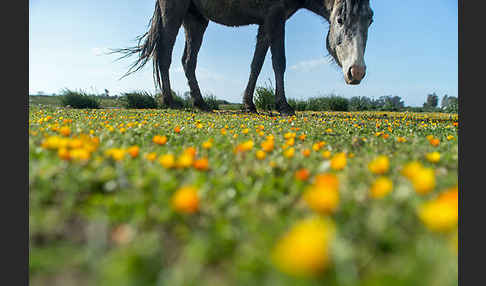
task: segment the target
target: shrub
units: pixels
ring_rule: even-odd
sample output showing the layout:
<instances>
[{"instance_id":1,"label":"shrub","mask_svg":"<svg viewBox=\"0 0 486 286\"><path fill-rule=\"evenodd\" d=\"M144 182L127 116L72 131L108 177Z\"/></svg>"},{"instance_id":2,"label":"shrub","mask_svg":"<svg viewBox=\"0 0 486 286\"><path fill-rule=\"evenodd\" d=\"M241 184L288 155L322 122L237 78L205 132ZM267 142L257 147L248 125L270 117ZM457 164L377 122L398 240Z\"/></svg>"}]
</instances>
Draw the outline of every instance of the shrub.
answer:
<instances>
[{"instance_id":1,"label":"shrub","mask_svg":"<svg viewBox=\"0 0 486 286\"><path fill-rule=\"evenodd\" d=\"M271 81L266 87L262 87L262 86L256 88L255 93L255 104L257 108L268 111L275 110L275 92L272 86Z\"/></svg>"},{"instance_id":2,"label":"shrub","mask_svg":"<svg viewBox=\"0 0 486 286\"><path fill-rule=\"evenodd\" d=\"M307 102L304 100L293 99L289 99L288 102L289 104L294 110L299 111L303 111L307 110Z\"/></svg>"},{"instance_id":3,"label":"shrub","mask_svg":"<svg viewBox=\"0 0 486 286\"><path fill-rule=\"evenodd\" d=\"M120 96L119 100L125 108L142 109L153 108L157 108L157 103L155 97L150 94L149 92L141 91L133 91L135 92L122 93L121 98Z\"/></svg>"},{"instance_id":4,"label":"shrub","mask_svg":"<svg viewBox=\"0 0 486 286\"><path fill-rule=\"evenodd\" d=\"M339 96L338 96L333 95L329 97L329 109L332 111L348 111L349 109L349 100L346 98Z\"/></svg>"},{"instance_id":5,"label":"shrub","mask_svg":"<svg viewBox=\"0 0 486 286\"><path fill-rule=\"evenodd\" d=\"M206 103L210 109L211 110L219 110L219 100L217 100L216 96L212 95L214 94L210 94L203 97L203 98Z\"/></svg>"},{"instance_id":6,"label":"shrub","mask_svg":"<svg viewBox=\"0 0 486 286\"><path fill-rule=\"evenodd\" d=\"M67 106L74 108L90 108L94 109L100 107L100 100L95 97L94 95L90 95L83 91L82 90L78 91L73 91L68 89L64 89L61 94L61 101L62 105Z\"/></svg>"},{"instance_id":7,"label":"shrub","mask_svg":"<svg viewBox=\"0 0 486 286\"><path fill-rule=\"evenodd\" d=\"M173 108L182 109L190 109L192 106L192 101L190 96L190 92L187 92L182 96L174 91L171 91L173 102ZM168 108L168 107L162 104L162 95L161 93L157 93L155 97L158 104L162 109Z\"/></svg>"}]
</instances>

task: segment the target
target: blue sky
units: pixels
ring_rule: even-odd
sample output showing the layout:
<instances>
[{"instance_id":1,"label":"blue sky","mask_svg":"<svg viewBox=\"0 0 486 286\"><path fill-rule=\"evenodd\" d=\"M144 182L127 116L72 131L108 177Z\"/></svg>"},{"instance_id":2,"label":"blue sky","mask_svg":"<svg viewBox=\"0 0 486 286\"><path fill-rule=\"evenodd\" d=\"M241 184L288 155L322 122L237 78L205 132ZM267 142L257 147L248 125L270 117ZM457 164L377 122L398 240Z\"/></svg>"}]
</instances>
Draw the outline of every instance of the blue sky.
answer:
<instances>
[{"instance_id":1,"label":"blue sky","mask_svg":"<svg viewBox=\"0 0 486 286\"><path fill-rule=\"evenodd\" d=\"M403 98L406 105L421 106L429 93L435 92L441 99L444 94L458 96L458 32L457 1L447 0L411 0L407 1L389 0L370 0L374 13L374 23L370 28L365 58L367 66L367 75L359 86L345 85L340 69L328 63L326 56L325 39L328 29L326 20L304 9L299 11L286 23L286 44L287 68L285 79L287 98L303 99L333 92L349 98L353 96L367 96L377 98L383 95L397 95ZM136 1L130 0L77 1L45 0L29 0L29 93L33 94L42 91L48 94L60 92L63 88L78 89L102 93L106 87L112 95L139 89L154 91L151 63L139 72L123 79L119 80L134 59L115 61L116 56L103 54L110 48L120 48L133 46L135 37L145 32L153 12L155 0ZM198 58L197 77L203 94L213 93L217 98L241 103L241 96L247 84L258 26L228 27L209 22ZM184 33L181 27L174 49L170 73L172 89L181 93L189 89L180 62L184 45ZM270 78L274 83L274 77L269 50L257 85L264 85Z\"/></svg>"}]
</instances>

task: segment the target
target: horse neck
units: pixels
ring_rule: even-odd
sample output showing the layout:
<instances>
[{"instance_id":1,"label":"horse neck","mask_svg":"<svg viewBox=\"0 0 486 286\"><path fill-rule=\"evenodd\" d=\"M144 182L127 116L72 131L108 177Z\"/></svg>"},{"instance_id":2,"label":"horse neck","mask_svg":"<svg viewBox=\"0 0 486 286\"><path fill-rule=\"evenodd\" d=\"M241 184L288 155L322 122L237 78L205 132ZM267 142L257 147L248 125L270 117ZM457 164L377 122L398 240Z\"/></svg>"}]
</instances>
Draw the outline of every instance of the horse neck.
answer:
<instances>
[{"instance_id":1,"label":"horse neck","mask_svg":"<svg viewBox=\"0 0 486 286\"><path fill-rule=\"evenodd\" d=\"M303 7L313 12L318 15L322 16L324 18L328 21L331 13L332 8L334 4L335 0L304 0Z\"/></svg>"}]
</instances>

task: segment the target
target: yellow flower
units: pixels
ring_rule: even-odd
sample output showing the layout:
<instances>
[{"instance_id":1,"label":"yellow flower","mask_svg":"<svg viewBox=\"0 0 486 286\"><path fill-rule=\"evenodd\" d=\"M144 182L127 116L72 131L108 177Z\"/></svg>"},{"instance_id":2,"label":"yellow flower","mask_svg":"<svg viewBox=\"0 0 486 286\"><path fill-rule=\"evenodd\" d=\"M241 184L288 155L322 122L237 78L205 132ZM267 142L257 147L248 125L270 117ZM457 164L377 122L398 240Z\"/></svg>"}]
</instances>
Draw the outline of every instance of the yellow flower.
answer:
<instances>
[{"instance_id":1,"label":"yellow flower","mask_svg":"<svg viewBox=\"0 0 486 286\"><path fill-rule=\"evenodd\" d=\"M212 147L213 143L212 144L212 139L210 139L208 140L204 142L203 141L202 147L205 149L210 149Z\"/></svg>"},{"instance_id":2,"label":"yellow flower","mask_svg":"<svg viewBox=\"0 0 486 286\"><path fill-rule=\"evenodd\" d=\"M193 161L194 157L189 153L183 153L183 154L179 156L177 162L177 166L180 168L185 168L190 167L193 163Z\"/></svg>"},{"instance_id":3,"label":"yellow flower","mask_svg":"<svg viewBox=\"0 0 486 286\"><path fill-rule=\"evenodd\" d=\"M293 138L291 138L286 141L286 145L291 146L293 146L295 143L295 139Z\"/></svg>"},{"instance_id":4,"label":"yellow flower","mask_svg":"<svg viewBox=\"0 0 486 286\"><path fill-rule=\"evenodd\" d=\"M397 142L402 143L407 142L407 139L403 137L398 137L397 140Z\"/></svg>"},{"instance_id":5,"label":"yellow flower","mask_svg":"<svg viewBox=\"0 0 486 286\"><path fill-rule=\"evenodd\" d=\"M346 165L346 154L343 152L342 152L333 156L333 157L331 160L331 168L334 170L343 170Z\"/></svg>"},{"instance_id":6,"label":"yellow flower","mask_svg":"<svg viewBox=\"0 0 486 286\"><path fill-rule=\"evenodd\" d=\"M311 186L304 194L303 199L311 209L319 213L324 213L326 214L335 212L337 208L339 201L339 194L337 190L331 188L319 186Z\"/></svg>"},{"instance_id":7,"label":"yellow flower","mask_svg":"<svg viewBox=\"0 0 486 286\"><path fill-rule=\"evenodd\" d=\"M165 136L155 135L157 136L154 136L152 140L155 144L162 145L166 144L167 140L167 137Z\"/></svg>"},{"instance_id":8,"label":"yellow flower","mask_svg":"<svg viewBox=\"0 0 486 286\"><path fill-rule=\"evenodd\" d=\"M123 159L125 155L125 150L120 148L111 148L105 152L106 155L117 161L119 161Z\"/></svg>"},{"instance_id":9,"label":"yellow flower","mask_svg":"<svg viewBox=\"0 0 486 286\"><path fill-rule=\"evenodd\" d=\"M170 154L166 154L161 156L160 157L158 161L162 166L168 169L173 168L175 165L175 159L174 155Z\"/></svg>"},{"instance_id":10,"label":"yellow flower","mask_svg":"<svg viewBox=\"0 0 486 286\"><path fill-rule=\"evenodd\" d=\"M433 190L435 188L436 182L434 170L429 168L423 168L417 172L412 178L412 183L414 187L416 192L419 194L426 194Z\"/></svg>"},{"instance_id":11,"label":"yellow flower","mask_svg":"<svg viewBox=\"0 0 486 286\"><path fill-rule=\"evenodd\" d=\"M423 204L419 209L418 212L419 217L422 221L430 230L438 232L443 232L448 231L453 229L457 226L458 218L458 209L457 204L452 204L446 201L442 200L433 200Z\"/></svg>"},{"instance_id":12,"label":"yellow flower","mask_svg":"<svg viewBox=\"0 0 486 286\"><path fill-rule=\"evenodd\" d=\"M154 161L157 157L157 154L154 152L149 153L145 154L145 158L150 161Z\"/></svg>"},{"instance_id":13,"label":"yellow flower","mask_svg":"<svg viewBox=\"0 0 486 286\"><path fill-rule=\"evenodd\" d=\"M315 276L326 270L330 262L329 249L335 235L335 225L328 219L313 217L299 221L286 233L278 240L272 254L272 260L279 270L293 276L302 277L308 277Z\"/></svg>"},{"instance_id":14,"label":"yellow flower","mask_svg":"<svg viewBox=\"0 0 486 286\"><path fill-rule=\"evenodd\" d=\"M385 177L381 177L377 179L376 179L370 189L370 193L371 197L377 199L382 198L392 191L393 187L393 183L392 182L389 178Z\"/></svg>"},{"instance_id":15,"label":"yellow flower","mask_svg":"<svg viewBox=\"0 0 486 286\"><path fill-rule=\"evenodd\" d=\"M417 161L412 161L414 162L407 163L403 168L401 172L403 176L404 176L410 180L421 170L423 166Z\"/></svg>"},{"instance_id":16,"label":"yellow flower","mask_svg":"<svg viewBox=\"0 0 486 286\"><path fill-rule=\"evenodd\" d=\"M324 159L328 159L331 158L331 152L328 150L322 152L322 156Z\"/></svg>"},{"instance_id":17,"label":"yellow flower","mask_svg":"<svg viewBox=\"0 0 486 286\"><path fill-rule=\"evenodd\" d=\"M368 164L368 167L371 172L375 174L379 174L381 175L386 173L389 169L390 164L388 158L389 157L381 155L383 156L379 156L373 160L373 161Z\"/></svg>"},{"instance_id":18,"label":"yellow flower","mask_svg":"<svg viewBox=\"0 0 486 286\"><path fill-rule=\"evenodd\" d=\"M243 129L242 132L243 134L247 134L249 131L249 129L247 128Z\"/></svg>"},{"instance_id":19,"label":"yellow flower","mask_svg":"<svg viewBox=\"0 0 486 286\"><path fill-rule=\"evenodd\" d=\"M447 137L447 141L448 139L449 141L454 139L454 136L450 135L448 135Z\"/></svg>"},{"instance_id":20,"label":"yellow flower","mask_svg":"<svg viewBox=\"0 0 486 286\"><path fill-rule=\"evenodd\" d=\"M292 158L294 156L295 152L295 148L293 147L291 147L284 151L284 156L287 158Z\"/></svg>"},{"instance_id":21,"label":"yellow flower","mask_svg":"<svg viewBox=\"0 0 486 286\"><path fill-rule=\"evenodd\" d=\"M260 150L259 149L256 153L256 155L257 159L261 160L265 159L266 155L266 153L264 151Z\"/></svg>"},{"instance_id":22,"label":"yellow flower","mask_svg":"<svg viewBox=\"0 0 486 286\"><path fill-rule=\"evenodd\" d=\"M171 200L173 209L180 213L184 213L189 214L197 212L199 208L199 201L198 192L196 188L191 186L187 186L179 189L173 195Z\"/></svg>"},{"instance_id":23,"label":"yellow flower","mask_svg":"<svg viewBox=\"0 0 486 286\"><path fill-rule=\"evenodd\" d=\"M69 155L70 158L77 160L82 160L84 161L89 159L90 157L90 153L86 150L82 148L77 148L79 149L74 149L70 150Z\"/></svg>"},{"instance_id":24,"label":"yellow flower","mask_svg":"<svg viewBox=\"0 0 486 286\"><path fill-rule=\"evenodd\" d=\"M440 159L440 157L441 157L439 152L436 151L426 154L426 158L429 162L433 163L437 163Z\"/></svg>"}]
</instances>

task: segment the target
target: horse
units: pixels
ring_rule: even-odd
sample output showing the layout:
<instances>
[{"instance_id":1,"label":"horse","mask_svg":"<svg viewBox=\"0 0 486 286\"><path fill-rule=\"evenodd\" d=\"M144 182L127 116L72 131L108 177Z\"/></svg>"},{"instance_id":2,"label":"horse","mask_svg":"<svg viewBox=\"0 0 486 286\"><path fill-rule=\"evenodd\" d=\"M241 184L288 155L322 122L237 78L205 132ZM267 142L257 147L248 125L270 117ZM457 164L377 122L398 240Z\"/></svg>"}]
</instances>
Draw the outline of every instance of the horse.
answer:
<instances>
[{"instance_id":1,"label":"horse","mask_svg":"<svg viewBox=\"0 0 486 286\"><path fill-rule=\"evenodd\" d=\"M359 84L364 77L366 72L364 57L369 27L373 21L373 13L368 0L156 0L154 13L149 23L150 28L146 33L136 38L138 44L134 47L115 50L125 55L119 59L138 54L138 58L130 67L124 77L139 70L151 59L153 60L153 75L155 84L162 92L162 104L169 107L173 106L169 75L169 68L171 63L173 47L180 27L183 26L185 31L185 46L182 58L182 64L188 83L193 104L197 108L204 111L209 109L202 97L195 73L197 58L208 23L212 21L227 26L242 26L254 24L258 25L257 39L248 82L243 97L243 106L248 112L257 113L253 100L255 85L268 50L271 50L273 68L275 76L275 107L282 116L290 116L295 114L294 110L287 102L284 89L284 74L286 67L286 60L284 44L286 21L300 9L306 9L326 19L330 24L328 33L325 40L327 49L331 58L342 70L345 82L352 85Z\"/></svg>"}]
</instances>

